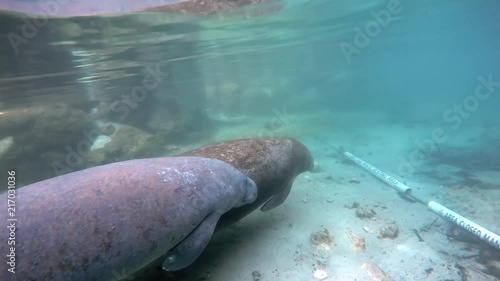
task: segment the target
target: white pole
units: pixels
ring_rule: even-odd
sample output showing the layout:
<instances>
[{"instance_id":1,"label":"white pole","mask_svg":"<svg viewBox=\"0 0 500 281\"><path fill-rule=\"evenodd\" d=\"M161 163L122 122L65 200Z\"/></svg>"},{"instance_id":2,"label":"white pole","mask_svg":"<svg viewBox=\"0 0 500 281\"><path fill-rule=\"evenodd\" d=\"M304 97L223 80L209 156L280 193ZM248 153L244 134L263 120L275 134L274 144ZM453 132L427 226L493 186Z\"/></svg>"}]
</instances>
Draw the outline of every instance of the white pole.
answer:
<instances>
[{"instance_id":1,"label":"white pole","mask_svg":"<svg viewBox=\"0 0 500 281\"><path fill-rule=\"evenodd\" d=\"M359 158L348 152L345 152L344 155L357 164L374 175L375 176L385 182L399 191L404 193L409 194L412 192L411 188L402 183L385 173L364 161Z\"/></svg>"},{"instance_id":2,"label":"white pole","mask_svg":"<svg viewBox=\"0 0 500 281\"><path fill-rule=\"evenodd\" d=\"M445 207L434 201L430 201L427 206L434 212L444 218L457 225L461 228L474 235L494 247L500 250L500 236L485 228L473 222L451 210Z\"/></svg>"},{"instance_id":3,"label":"white pole","mask_svg":"<svg viewBox=\"0 0 500 281\"><path fill-rule=\"evenodd\" d=\"M429 201L427 204L428 208L437 214L458 226L468 232L476 236L490 245L499 250L500 250L500 236L447 208L434 201ZM402 183L352 154L346 151L344 155L363 168L371 173L375 176L398 190L407 194L411 193L411 188ZM420 202L424 201L419 200Z\"/></svg>"}]
</instances>

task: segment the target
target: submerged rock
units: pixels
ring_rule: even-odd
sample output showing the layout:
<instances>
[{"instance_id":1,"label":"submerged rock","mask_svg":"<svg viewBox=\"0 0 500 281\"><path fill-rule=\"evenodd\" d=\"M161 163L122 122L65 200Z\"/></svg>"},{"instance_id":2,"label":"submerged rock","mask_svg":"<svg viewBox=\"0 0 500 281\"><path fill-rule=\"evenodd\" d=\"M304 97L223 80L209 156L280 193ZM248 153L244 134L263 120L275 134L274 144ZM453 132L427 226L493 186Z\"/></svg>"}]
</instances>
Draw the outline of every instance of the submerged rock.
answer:
<instances>
[{"instance_id":1,"label":"submerged rock","mask_svg":"<svg viewBox=\"0 0 500 281\"><path fill-rule=\"evenodd\" d=\"M398 236L399 232L398 226L395 224L388 224L388 225L381 227L378 232L377 235L378 238L383 239L387 238L394 239Z\"/></svg>"},{"instance_id":2,"label":"submerged rock","mask_svg":"<svg viewBox=\"0 0 500 281\"><path fill-rule=\"evenodd\" d=\"M333 242L333 238L330 234L328 230L325 228L318 231L313 232L310 237L312 243L315 247L316 248L322 250L329 250Z\"/></svg>"},{"instance_id":3,"label":"submerged rock","mask_svg":"<svg viewBox=\"0 0 500 281\"><path fill-rule=\"evenodd\" d=\"M361 265L361 268L365 269L372 280L383 281L392 281L393 279L388 276L382 269L375 264L367 262L366 262Z\"/></svg>"},{"instance_id":4,"label":"submerged rock","mask_svg":"<svg viewBox=\"0 0 500 281\"><path fill-rule=\"evenodd\" d=\"M82 168L86 168L109 163L139 158L144 158L158 156L163 149L162 144L159 140L152 135L133 127L125 125L108 123L106 126L111 126L115 128L113 133L108 136L106 135L99 135L94 141L89 152L85 157L85 163Z\"/></svg>"},{"instance_id":5,"label":"submerged rock","mask_svg":"<svg viewBox=\"0 0 500 281\"><path fill-rule=\"evenodd\" d=\"M94 119L89 115L81 110L65 105L61 104L49 106L29 108L4 112L0 121L0 132L6 132L13 137L15 146L22 147L23 154L33 157L37 157L50 149L56 149L75 144L83 138L82 131L95 128Z\"/></svg>"},{"instance_id":6,"label":"submerged rock","mask_svg":"<svg viewBox=\"0 0 500 281\"><path fill-rule=\"evenodd\" d=\"M376 214L376 212L372 209L368 209L359 207L356 211L356 215L358 218L365 219L369 219L373 218Z\"/></svg>"}]
</instances>

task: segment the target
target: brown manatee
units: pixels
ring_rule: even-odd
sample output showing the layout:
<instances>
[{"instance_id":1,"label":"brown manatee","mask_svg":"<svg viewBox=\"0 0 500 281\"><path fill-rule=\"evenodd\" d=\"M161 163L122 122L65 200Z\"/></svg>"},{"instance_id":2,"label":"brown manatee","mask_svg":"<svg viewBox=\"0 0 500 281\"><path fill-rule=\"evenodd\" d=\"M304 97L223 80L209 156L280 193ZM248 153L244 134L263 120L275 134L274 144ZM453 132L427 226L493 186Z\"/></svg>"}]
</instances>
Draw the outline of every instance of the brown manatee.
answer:
<instances>
[{"instance_id":1,"label":"brown manatee","mask_svg":"<svg viewBox=\"0 0 500 281\"><path fill-rule=\"evenodd\" d=\"M230 210L221 217L217 226L218 229L223 228L239 220L261 206L262 211L270 210L278 206L284 202L290 192L294 179L300 174L313 168L314 162L308 149L300 142L292 138L282 137L277 138L255 138L232 140L201 148L180 154L184 156L197 156L217 159L228 163L250 178L257 184L258 192L258 197L253 203Z\"/></svg>"},{"instance_id":2,"label":"brown manatee","mask_svg":"<svg viewBox=\"0 0 500 281\"><path fill-rule=\"evenodd\" d=\"M8 272L7 263L1 262L2 280L44 280L67 281L118 280L130 275L176 247L184 249L168 256L168 265L178 268L189 265L202 251L211 237L219 217L229 209L253 202L257 195L255 183L227 163L218 160L199 157L167 157L161 158L131 160L91 168L50 179L19 188L15 194L15 216L9 216L6 208L1 211L0 219L5 223L9 217L18 220L9 222L15 224L15 246L7 246L7 242L1 244L2 253L7 253L6 247L15 247L15 273ZM9 237L10 230L3 226L0 231L1 237ZM2 193L0 199L7 203L8 193Z\"/></svg>"},{"instance_id":3,"label":"brown manatee","mask_svg":"<svg viewBox=\"0 0 500 281\"><path fill-rule=\"evenodd\" d=\"M133 0L109 0L105 1L99 0L72 1L68 0L48 0L44 1L26 0L2 0L0 3L0 12L19 13L37 16L41 18L33 23L38 27L45 26L45 20L47 19L60 17L65 18L69 17L121 15L142 12L171 12L195 14L208 14L226 11L249 5L272 2L280 2L275 0L240 0L236 1L230 0ZM274 10L282 6L277 6Z\"/></svg>"}]
</instances>

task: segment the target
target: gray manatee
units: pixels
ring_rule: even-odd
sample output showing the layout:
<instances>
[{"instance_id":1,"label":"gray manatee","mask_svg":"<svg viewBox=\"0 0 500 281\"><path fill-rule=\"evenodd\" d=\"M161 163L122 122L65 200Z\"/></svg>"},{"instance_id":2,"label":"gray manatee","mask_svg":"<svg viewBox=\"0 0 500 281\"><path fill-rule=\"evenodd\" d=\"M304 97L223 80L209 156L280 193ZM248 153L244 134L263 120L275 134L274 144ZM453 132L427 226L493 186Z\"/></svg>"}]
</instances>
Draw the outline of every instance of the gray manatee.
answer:
<instances>
[{"instance_id":1,"label":"gray manatee","mask_svg":"<svg viewBox=\"0 0 500 281\"><path fill-rule=\"evenodd\" d=\"M166 157L160 158L131 160L91 168L35 183L18 189L15 194L16 213L14 217L8 215L6 207L1 210L0 220L6 222L8 218L15 218L15 274L9 272L5 261L0 263L1 280L43 280L66 281L120 280L132 274L168 252L164 267L178 269L187 266L199 256L212 236L219 217L230 209L253 202L257 196L257 190L254 182L230 165L218 160L199 157ZM8 253L12 248L4 240L0 247L3 253ZM0 230L0 237L9 237L11 231L4 226ZM7 202L7 192L0 195L0 202Z\"/></svg>"}]
</instances>

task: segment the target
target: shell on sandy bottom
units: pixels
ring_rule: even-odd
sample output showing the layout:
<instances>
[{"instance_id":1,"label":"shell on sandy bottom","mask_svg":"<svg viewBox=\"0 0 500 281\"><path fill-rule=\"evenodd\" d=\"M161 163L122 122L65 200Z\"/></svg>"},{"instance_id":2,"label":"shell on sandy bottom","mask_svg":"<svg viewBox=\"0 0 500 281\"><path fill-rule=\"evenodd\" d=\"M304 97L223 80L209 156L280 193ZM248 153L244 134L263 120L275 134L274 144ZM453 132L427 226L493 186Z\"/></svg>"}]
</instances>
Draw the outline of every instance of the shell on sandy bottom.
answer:
<instances>
[{"instance_id":1,"label":"shell on sandy bottom","mask_svg":"<svg viewBox=\"0 0 500 281\"><path fill-rule=\"evenodd\" d=\"M318 280L323 280L327 278L328 276L328 275L324 270L318 269L319 270L315 270L313 274L313 277Z\"/></svg>"}]
</instances>

